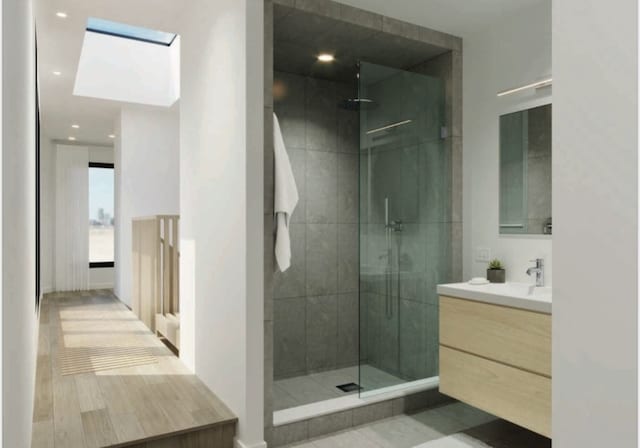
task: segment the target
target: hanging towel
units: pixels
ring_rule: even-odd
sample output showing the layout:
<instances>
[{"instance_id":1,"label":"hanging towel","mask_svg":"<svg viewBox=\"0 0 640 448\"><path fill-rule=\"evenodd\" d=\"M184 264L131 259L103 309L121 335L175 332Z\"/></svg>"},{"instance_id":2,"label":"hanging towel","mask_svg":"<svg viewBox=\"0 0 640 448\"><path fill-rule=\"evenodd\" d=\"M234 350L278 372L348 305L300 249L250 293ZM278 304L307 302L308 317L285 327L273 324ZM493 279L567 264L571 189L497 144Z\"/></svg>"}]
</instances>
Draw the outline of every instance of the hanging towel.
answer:
<instances>
[{"instance_id":1,"label":"hanging towel","mask_svg":"<svg viewBox=\"0 0 640 448\"><path fill-rule=\"evenodd\" d=\"M275 187L274 210L276 222L276 231L275 254L279 269L282 273L290 267L291 259L291 247L289 231L289 221L299 199L298 193L293 173L282 135L278 119L274 112L274 142L275 164Z\"/></svg>"}]
</instances>

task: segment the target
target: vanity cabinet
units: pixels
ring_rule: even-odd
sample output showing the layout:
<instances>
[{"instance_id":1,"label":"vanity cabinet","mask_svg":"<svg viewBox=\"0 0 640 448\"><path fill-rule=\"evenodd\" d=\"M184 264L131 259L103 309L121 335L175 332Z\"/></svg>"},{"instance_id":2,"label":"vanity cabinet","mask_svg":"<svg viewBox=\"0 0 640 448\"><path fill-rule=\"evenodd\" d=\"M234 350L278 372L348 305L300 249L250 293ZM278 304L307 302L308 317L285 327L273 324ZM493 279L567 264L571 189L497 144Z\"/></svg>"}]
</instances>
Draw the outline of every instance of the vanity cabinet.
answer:
<instances>
[{"instance_id":1,"label":"vanity cabinet","mask_svg":"<svg viewBox=\"0 0 640 448\"><path fill-rule=\"evenodd\" d=\"M551 438L551 315L523 309L440 295L440 392L509 421Z\"/></svg>"}]
</instances>

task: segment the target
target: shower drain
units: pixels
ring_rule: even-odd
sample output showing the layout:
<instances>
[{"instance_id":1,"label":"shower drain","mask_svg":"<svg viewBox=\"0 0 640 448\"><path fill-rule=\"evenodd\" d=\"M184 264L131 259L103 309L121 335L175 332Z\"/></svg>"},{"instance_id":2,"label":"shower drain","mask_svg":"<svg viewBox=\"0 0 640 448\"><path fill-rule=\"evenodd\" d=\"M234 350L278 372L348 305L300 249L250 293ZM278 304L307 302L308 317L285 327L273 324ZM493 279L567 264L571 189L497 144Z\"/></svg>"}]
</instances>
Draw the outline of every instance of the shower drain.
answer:
<instances>
[{"instance_id":1,"label":"shower drain","mask_svg":"<svg viewBox=\"0 0 640 448\"><path fill-rule=\"evenodd\" d=\"M362 389L363 388L356 383L350 382L352 383L348 383L336 386L337 388L346 393L358 391Z\"/></svg>"}]
</instances>

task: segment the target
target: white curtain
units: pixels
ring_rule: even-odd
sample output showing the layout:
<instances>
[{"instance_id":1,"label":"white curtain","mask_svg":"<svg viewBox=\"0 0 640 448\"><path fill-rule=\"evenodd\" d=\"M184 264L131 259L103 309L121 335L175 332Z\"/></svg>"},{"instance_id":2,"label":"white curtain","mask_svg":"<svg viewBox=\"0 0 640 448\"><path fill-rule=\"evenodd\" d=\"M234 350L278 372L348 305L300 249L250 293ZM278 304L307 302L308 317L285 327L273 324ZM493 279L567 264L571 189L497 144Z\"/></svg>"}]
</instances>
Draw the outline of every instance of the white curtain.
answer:
<instances>
[{"instance_id":1,"label":"white curtain","mask_svg":"<svg viewBox=\"0 0 640 448\"><path fill-rule=\"evenodd\" d=\"M56 184L55 267L55 290L60 291L70 291L87 290L89 286L89 209L88 147L58 145L56 151Z\"/></svg>"}]
</instances>

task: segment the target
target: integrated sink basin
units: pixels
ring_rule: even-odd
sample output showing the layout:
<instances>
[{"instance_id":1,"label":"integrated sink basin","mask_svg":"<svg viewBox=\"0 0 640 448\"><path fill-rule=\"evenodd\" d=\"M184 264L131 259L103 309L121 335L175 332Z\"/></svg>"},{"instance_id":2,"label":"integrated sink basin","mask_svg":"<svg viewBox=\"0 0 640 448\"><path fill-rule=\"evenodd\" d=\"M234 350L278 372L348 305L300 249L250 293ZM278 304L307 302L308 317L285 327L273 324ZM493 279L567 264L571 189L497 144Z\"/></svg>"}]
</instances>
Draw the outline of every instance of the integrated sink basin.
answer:
<instances>
[{"instance_id":1,"label":"integrated sink basin","mask_svg":"<svg viewBox=\"0 0 640 448\"><path fill-rule=\"evenodd\" d=\"M532 284L524 283L508 282L503 284L495 283L491 283L483 285L472 285L468 283L459 283L438 285L437 291L439 295L456 297L488 303L539 312L551 314L552 310L552 294L551 287L537 287Z\"/></svg>"}]
</instances>

